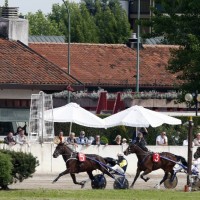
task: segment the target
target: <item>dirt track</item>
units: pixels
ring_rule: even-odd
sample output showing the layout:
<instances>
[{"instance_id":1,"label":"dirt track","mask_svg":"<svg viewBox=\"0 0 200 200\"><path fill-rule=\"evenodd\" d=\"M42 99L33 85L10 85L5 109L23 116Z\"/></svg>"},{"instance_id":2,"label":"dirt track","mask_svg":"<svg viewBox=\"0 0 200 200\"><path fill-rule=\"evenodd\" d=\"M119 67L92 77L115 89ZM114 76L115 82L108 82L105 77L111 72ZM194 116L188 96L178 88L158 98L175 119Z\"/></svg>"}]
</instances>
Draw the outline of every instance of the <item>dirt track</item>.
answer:
<instances>
[{"instance_id":1,"label":"dirt track","mask_svg":"<svg viewBox=\"0 0 200 200\"><path fill-rule=\"evenodd\" d=\"M57 174L36 174L31 178L27 179L20 183L17 183L9 186L10 189L71 189L78 190L82 188L78 185L74 185L69 174L60 178L56 183L52 184L52 181L56 178ZM148 182L144 182L142 179L138 178L134 187L134 189L154 189L154 186L161 180L162 176L160 175L149 175L150 179ZM174 189L179 190L183 190L186 183L187 178L185 174L178 174L178 184L176 188ZM105 176L107 181L107 184L106 189L113 189L113 186L114 180L107 176ZM79 174L78 173L77 178L78 181L86 180L89 178L84 174ZM90 180L88 180L83 189L92 189ZM127 175L126 177L129 181L129 185L131 184L134 178L133 174L132 176ZM164 186L161 186L161 189L165 189Z\"/></svg>"}]
</instances>

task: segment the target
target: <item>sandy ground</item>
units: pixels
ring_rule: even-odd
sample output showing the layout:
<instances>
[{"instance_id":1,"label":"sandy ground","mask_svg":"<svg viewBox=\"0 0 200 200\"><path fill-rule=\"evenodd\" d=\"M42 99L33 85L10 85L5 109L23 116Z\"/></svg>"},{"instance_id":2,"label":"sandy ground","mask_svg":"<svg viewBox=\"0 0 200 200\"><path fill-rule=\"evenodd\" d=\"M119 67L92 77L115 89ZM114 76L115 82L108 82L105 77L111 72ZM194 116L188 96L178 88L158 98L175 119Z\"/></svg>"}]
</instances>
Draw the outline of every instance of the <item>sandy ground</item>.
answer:
<instances>
[{"instance_id":1,"label":"sandy ground","mask_svg":"<svg viewBox=\"0 0 200 200\"><path fill-rule=\"evenodd\" d=\"M56 183L52 183L52 181L56 178L57 174L33 174L35 175L31 178L27 179L20 183L16 183L9 186L10 189L71 189L78 190L82 188L78 185L73 184L70 175L66 175L60 178ZM162 179L161 175L151 175L147 176L151 179L147 182L145 182L140 178L139 177L135 184L134 189L155 189L154 186ZM184 190L184 187L187 181L187 176L184 174L178 174L178 184L175 189L176 190ZM88 180L83 189L92 189L91 187L91 183L86 174L82 173L77 175L77 180L80 181L84 180ZM111 178L107 176L105 176L105 177L107 181L106 189L113 189L113 187L114 179ZM129 182L129 186L131 184L134 178L134 175L125 175ZM162 185L160 189L165 189L163 185Z\"/></svg>"}]
</instances>

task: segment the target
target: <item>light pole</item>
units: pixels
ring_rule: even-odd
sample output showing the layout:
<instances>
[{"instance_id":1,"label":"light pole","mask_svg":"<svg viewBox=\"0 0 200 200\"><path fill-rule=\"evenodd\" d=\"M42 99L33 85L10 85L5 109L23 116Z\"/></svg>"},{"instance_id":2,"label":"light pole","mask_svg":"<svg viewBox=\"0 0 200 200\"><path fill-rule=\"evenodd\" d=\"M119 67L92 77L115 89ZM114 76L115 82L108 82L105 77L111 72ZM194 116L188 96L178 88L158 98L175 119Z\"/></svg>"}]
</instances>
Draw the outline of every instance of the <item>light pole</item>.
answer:
<instances>
[{"instance_id":1,"label":"light pole","mask_svg":"<svg viewBox=\"0 0 200 200\"><path fill-rule=\"evenodd\" d=\"M193 121L191 116L189 119L188 137L188 161L187 178L187 186L190 187L191 187L191 181L192 183L191 178L192 174L191 169L192 161L193 147L192 143L193 139L192 131L193 127ZM195 106L195 113L197 117L198 115L198 103L200 100L200 93L199 95L197 90L194 94L187 93L185 96L185 100L188 102L190 102L194 100Z\"/></svg>"},{"instance_id":2,"label":"light pole","mask_svg":"<svg viewBox=\"0 0 200 200\"><path fill-rule=\"evenodd\" d=\"M70 10L67 3L63 0L62 0L66 8L68 16L68 73L70 76L70 49L71 35L70 31L71 27L70 16ZM70 103L70 90L68 90L68 103Z\"/></svg>"},{"instance_id":3,"label":"light pole","mask_svg":"<svg viewBox=\"0 0 200 200\"><path fill-rule=\"evenodd\" d=\"M137 68L136 73L136 92L139 92L139 73L140 65L140 61L139 57L140 58L139 54L140 52L140 48L139 50L140 46L139 47L140 43L140 27L139 23L140 17L140 0L138 0L137 15L138 22L137 29L137 65L136 70Z\"/></svg>"}]
</instances>

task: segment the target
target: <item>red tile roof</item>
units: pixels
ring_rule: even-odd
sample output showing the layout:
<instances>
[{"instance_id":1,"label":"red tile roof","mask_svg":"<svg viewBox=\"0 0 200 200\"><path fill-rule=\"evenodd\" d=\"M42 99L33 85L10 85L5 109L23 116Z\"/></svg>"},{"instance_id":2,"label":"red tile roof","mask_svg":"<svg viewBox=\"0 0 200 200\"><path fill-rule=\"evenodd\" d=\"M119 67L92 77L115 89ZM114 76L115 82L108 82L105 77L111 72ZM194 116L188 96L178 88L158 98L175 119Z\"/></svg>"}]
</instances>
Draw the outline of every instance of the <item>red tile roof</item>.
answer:
<instances>
[{"instance_id":1,"label":"red tile roof","mask_svg":"<svg viewBox=\"0 0 200 200\"><path fill-rule=\"evenodd\" d=\"M71 77L66 74L66 72L61 69L53 63L49 61L25 45L18 41L11 41L4 39L0 38L0 75L1 73L0 81L0 85L13 85L28 86L33 85L42 87L51 86L55 87L51 89L56 89L57 86L59 89L64 88L69 84L74 84L78 82Z\"/></svg>"},{"instance_id":2,"label":"red tile roof","mask_svg":"<svg viewBox=\"0 0 200 200\"><path fill-rule=\"evenodd\" d=\"M70 46L70 74L72 75L86 85L111 86L135 86L136 80L136 59L137 57L136 50L133 50L125 45L121 44L82 44L72 43ZM163 87L172 87L174 83L178 83L176 76L167 72L165 68L170 57L170 48L175 48L175 46L157 45L158 46L150 45L144 45L144 48L140 52L140 86ZM67 51L68 45L63 43L29 43L29 46L43 56L63 69L67 71L68 53Z\"/></svg>"}]
</instances>

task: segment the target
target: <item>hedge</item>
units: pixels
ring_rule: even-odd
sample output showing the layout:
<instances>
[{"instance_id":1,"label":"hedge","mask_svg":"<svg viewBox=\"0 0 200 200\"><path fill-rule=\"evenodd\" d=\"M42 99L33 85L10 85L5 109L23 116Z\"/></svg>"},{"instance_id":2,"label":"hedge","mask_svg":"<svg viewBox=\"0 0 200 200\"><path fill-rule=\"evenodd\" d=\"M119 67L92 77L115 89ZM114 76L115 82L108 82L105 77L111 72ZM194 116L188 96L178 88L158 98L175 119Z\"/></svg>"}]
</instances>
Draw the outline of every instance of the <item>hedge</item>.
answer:
<instances>
[{"instance_id":1,"label":"hedge","mask_svg":"<svg viewBox=\"0 0 200 200\"><path fill-rule=\"evenodd\" d=\"M12 171L13 167L12 163L11 156L0 152L0 185L3 189L7 189L7 185L11 183L12 181Z\"/></svg>"},{"instance_id":2,"label":"hedge","mask_svg":"<svg viewBox=\"0 0 200 200\"><path fill-rule=\"evenodd\" d=\"M31 153L27 153L11 151L2 149L1 151L0 149L0 154L11 158L12 165L12 169L9 173L13 180L22 182L25 178L26 179L33 176L31 175L35 172L36 168L39 164L39 162L36 157L34 157ZM4 188L4 185L0 183L0 187ZM10 183L8 181L7 180L7 185ZM2 163L2 159L0 157L0 159ZM8 173L3 171L2 171L3 173ZM8 180L10 178L5 179ZM5 175L2 176L6 176L6 174Z\"/></svg>"}]
</instances>

